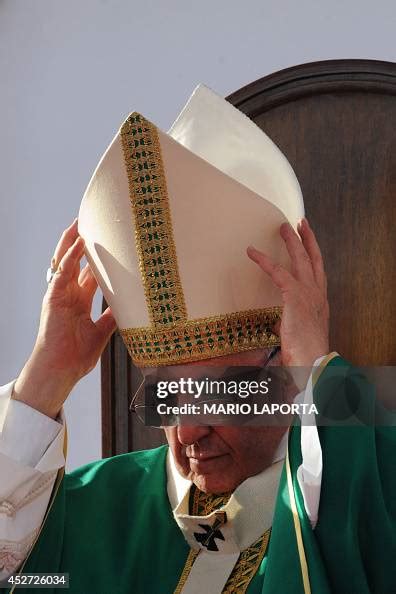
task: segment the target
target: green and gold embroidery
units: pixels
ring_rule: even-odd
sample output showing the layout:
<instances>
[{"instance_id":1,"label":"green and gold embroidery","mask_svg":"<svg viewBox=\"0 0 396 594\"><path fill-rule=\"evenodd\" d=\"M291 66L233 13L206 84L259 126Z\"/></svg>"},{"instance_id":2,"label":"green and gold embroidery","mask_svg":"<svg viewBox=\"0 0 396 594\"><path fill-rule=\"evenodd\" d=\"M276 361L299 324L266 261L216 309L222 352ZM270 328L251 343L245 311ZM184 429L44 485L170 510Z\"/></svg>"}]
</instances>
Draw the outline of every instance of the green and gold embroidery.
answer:
<instances>
[{"instance_id":1,"label":"green and gold embroidery","mask_svg":"<svg viewBox=\"0 0 396 594\"><path fill-rule=\"evenodd\" d=\"M199 489L193 484L190 490L190 501L189 506L191 515L198 516L204 516L208 515L214 511L219 509L227 504L231 496L232 492L229 492L218 494L205 493Z\"/></svg>"},{"instance_id":2,"label":"green and gold embroidery","mask_svg":"<svg viewBox=\"0 0 396 594\"><path fill-rule=\"evenodd\" d=\"M210 358L253 349L280 345L279 337L272 330L274 324L281 317L281 307L270 308L227 314L194 320L189 320L183 323L160 329L151 327L124 329L119 331L133 360L137 365L146 366L158 366Z\"/></svg>"},{"instance_id":3,"label":"green and gold embroidery","mask_svg":"<svg viewBox=\"0 0 396 594\"><path fill-rule=\"evenodd\" d=\"M178 270L176 251L174 243L166 181L158 135L156 127L138 113L132 113L121 128L121 137L129 184L130 198L134 219L136 244L139 257L140 269L151 323L156 327L164 327L178 323L187 318L186 308Z\"/></svg>"},{"instance_id":4,"label":"green and gold embroidery","mask_svg":"<svg viewBox=\"0 0 396 594\"><path fill-rule=\"evenodd\" d=\"M258 568L265 555L268 545L271 533L271 529L269 529L256 541L249 547L243 551L241 553L236 564L233 569L221 594L244 594L246 591Z\"/></svg>"}]
</instances>

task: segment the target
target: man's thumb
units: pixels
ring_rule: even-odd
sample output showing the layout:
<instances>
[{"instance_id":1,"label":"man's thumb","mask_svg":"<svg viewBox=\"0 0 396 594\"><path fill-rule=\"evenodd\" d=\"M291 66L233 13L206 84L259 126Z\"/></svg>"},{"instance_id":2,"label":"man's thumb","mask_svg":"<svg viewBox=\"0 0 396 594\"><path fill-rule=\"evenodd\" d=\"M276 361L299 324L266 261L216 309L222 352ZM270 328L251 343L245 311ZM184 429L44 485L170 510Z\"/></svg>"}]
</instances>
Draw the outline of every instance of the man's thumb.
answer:
<instances>
[{"instance_id":1,"label":"man's thumb","mask_svg":"<svg viewBox=\"0 0 396 594\"><path fill-rule=\"evenodd\" d=\"M97 321L96 324L97 329L101 332L103 338L106 342L114 332L117 326L116 322L112 313L110 307L107 307L105 311L101 315Z\"/></svg>"}]
</instances>

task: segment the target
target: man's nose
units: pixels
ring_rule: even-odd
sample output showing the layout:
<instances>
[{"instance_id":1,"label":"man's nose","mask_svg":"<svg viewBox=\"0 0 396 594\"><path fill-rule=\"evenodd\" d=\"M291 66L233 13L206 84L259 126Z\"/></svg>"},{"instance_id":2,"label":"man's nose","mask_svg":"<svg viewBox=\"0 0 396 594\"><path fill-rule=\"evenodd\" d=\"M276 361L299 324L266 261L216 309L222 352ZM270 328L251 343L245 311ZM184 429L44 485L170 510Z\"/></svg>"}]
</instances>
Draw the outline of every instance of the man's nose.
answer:
<instances>
[{"instance_id":1,"label":"man's nose","mask_svg":"<svg viewBox=\"0 0 396 594\"><path fill-rule=\"evenodd\" d=\"M187 446L199 441L201 439L209 434L212 430L210 426L202 425L179 425L177 428L178 438L180 443Z\"/></svg>"}]
</instances>

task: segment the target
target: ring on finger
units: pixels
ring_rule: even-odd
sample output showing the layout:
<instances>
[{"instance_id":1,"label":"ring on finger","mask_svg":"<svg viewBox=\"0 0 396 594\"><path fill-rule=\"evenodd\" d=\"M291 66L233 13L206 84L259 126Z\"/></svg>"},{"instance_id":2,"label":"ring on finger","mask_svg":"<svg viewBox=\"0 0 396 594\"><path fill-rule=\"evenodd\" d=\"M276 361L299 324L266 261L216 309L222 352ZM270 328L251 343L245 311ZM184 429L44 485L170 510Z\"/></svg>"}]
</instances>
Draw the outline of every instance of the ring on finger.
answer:
<instances>
[{"instance_id":1,"label":"ring on finger","mask_svg":"<svg viewBox=\"0 0 396 594\"><path fill-rule=\"evenodd\" d=\"M53 279L54 275L61 272L61 267L60 265L56 265L55 260L53 257L50 267L47 269L46 278L47 284L50 284Z\"/></svg>"},{"instance_id":2,"label":"ring on finger","mask_svg":"<svg viewBox=\"0 0 396 594\"><path fill-rule=\"evenodd\" d=\"M49 285L50 284L53 278L53 277L57 271L57 270L51 267L50 266L47 270L46 277L46 281Z\"/></svg>"}]
</instances>

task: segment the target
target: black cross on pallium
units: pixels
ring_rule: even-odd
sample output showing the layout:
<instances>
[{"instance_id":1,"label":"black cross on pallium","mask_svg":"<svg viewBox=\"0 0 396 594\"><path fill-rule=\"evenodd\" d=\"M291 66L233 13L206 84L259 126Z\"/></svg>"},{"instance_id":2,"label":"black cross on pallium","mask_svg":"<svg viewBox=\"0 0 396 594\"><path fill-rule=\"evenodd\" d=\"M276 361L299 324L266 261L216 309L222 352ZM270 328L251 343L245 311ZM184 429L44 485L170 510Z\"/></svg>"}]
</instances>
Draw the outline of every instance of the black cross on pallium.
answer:
<instances>
[{"instance_id":1,"label":"black cross on pallium","mask_svg":"<svg viewBox=\"0 0 396 594\"><path fill-rule=\"evenodd\" d=\"M206 531L203 533L199 533L195 532L194 535L195 539L204 546L210 551L217 551L219 550L215 541L216 537L217 538L224 541L224 537L222 533L218 528L225 523L226 518L225 513L224 515L225 517L218 517L212 526L204 524L199 524L200 527Z\"/></svg>"}]
</instances>

